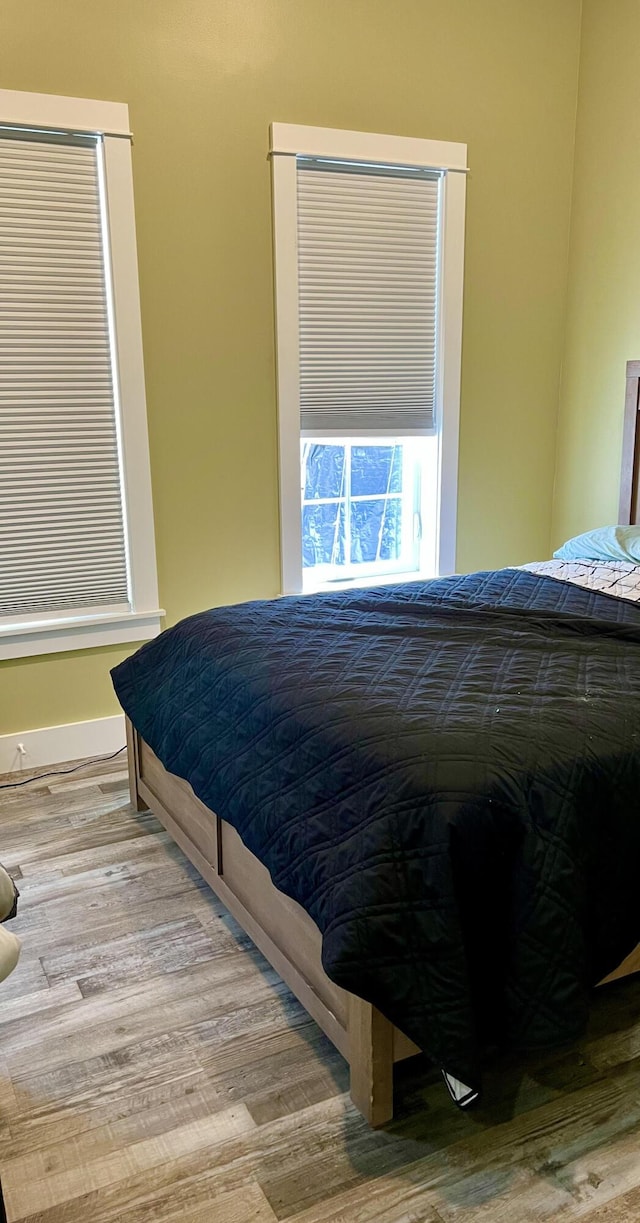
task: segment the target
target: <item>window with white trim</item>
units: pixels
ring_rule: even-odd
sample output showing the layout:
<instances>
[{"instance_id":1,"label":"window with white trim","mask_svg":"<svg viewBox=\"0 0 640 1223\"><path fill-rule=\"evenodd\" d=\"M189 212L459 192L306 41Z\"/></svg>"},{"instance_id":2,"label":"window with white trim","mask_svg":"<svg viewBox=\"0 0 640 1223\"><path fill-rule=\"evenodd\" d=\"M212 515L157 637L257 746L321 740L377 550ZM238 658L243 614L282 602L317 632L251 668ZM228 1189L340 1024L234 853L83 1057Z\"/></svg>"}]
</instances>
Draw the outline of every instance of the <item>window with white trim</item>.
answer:
<instances>
[{"instance_id":1,"label":"window with white trim","mask_svg":"<svg viewBox=\"0 0 640 1223\"><path fill-rule=\"evenodd\" d=\"M152 514L137 273L128 109L124 104L0 91L0 657L6 658L150 638L160 630Z\"/></svg>"},{"instance_id":2,"label":"window with white trim","mask_svg":"<svg viewBox=\"0 0 640 1223\"><path fill-rule=\"evenodd\" d=\"M466 156L466 145L273 123L271 133L273 178L278 380L282 586L287 593L362 582L404 580L454 571Z\"/></svg>"}]
</instances>

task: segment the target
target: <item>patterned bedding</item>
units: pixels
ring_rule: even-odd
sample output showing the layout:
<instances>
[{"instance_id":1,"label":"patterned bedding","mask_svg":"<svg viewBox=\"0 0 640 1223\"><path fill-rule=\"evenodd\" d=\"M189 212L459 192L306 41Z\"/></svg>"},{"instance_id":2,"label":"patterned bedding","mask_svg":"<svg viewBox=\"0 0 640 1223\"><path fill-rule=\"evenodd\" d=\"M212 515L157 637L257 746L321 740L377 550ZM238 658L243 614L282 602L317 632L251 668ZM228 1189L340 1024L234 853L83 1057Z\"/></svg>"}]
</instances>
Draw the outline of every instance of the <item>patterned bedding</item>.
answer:
<instances>
[{"instance_id":1,"label":"patterned bedding","mask_svg":"<svg viewBox=\"0 0 640 1223\"><path fill-rule=\"evenodd\" d=\"M358 590L218 608L189 618L146 645L112 672L117 695L136 727L169 770L188 779L197 795L237 829L246 844L267 866L277 887L303 904L323 933L323 967L335 982L375 1004L451 1075L477 1091L484 1045L540 1046L576 1037L586 1022L591 987L640 942L637 878L640 855L640 606L537 573L507 570L382 589Z\"/></svg>"},{"instance_id":2,"label":"patterned bedding","mask_svg":"<svg viewBox=\"0 0 640 1223\"><path fill-rule=\"evenodd\" d=\"M521 567L529 572L562 580L597 591L636 602L640 601L640 566L622 561L592 561L588 559L571 561L553 560L531 563Z\"/></svg>"}]
</instances>

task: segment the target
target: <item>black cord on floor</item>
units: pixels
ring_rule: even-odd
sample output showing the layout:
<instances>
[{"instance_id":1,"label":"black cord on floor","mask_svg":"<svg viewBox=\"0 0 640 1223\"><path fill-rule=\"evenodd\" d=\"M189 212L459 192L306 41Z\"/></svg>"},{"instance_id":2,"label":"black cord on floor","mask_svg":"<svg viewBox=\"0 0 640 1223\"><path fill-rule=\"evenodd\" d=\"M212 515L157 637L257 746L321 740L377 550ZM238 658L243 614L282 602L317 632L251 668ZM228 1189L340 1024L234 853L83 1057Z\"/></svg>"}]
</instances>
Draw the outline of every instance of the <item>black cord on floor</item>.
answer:
<instances>
[{"instance_id":1,"label":"black cord on floor","mask_svg":"<svg viewBox=\"0 0 640 1223\"><path fill-rule=\"evenodd\" d=\"M42 773L18 782L0 784L0 789L14 788L26 785L32 782L41 780L48 777L70 774L94 764L113 759L127 749L125 745L112 754L84 761L80 764L70 769L60 770Z\"/></svg>"}]
</instances>

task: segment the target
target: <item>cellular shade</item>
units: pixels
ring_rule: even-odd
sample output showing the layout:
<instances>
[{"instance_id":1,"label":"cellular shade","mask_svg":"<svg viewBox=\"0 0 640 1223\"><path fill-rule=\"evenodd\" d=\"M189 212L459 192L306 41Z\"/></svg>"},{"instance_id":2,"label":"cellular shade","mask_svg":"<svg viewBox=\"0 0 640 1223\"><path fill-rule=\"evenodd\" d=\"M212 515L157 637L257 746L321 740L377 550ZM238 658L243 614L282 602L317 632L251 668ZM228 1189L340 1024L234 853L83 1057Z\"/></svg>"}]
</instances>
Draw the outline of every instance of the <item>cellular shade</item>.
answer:
<instances>
[{"instance_id":1,"label":"cellular shade","mask_svg":"<svg viewBox=\"0 0 640 1223\"><path fill-rule=\"evenodd\" d=\"M111 608L128 604L127 567L107 293L99 165L99 138L37 136L0 129L0 616L14 616L81 608Z\"/></svg>"},{"instance_id":2,"label":"cellular shade","mask_svg":"<svg viewBox=\"0 0 640 1223\"><path fill-rule=\"evenodd\" d=\"M440 174L382 167L366 167L298 158L297 171L301 431L308 434L348 431L354 435L379 431L428 432L434 428L437 379L437 337Z\"/></svg>"}]
</instances>

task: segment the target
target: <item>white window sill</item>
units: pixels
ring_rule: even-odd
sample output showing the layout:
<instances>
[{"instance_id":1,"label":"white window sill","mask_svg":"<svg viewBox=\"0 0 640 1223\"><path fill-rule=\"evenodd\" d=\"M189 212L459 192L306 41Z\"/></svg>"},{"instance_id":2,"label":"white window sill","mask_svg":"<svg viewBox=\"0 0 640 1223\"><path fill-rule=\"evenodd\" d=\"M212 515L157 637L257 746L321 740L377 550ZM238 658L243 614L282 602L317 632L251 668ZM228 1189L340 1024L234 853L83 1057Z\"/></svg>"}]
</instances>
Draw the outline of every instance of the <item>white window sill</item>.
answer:
<instances>
[{"instance_id":1,"label":"white window sill","mask_svg":"<svg viewBox=\"0 0 640 1223\"><path fill-rule=\"evenodd\" d=\"M148 640L158 635L161 630L161 618L165 614L162 608L146 612L121 612L91 616L69 616L54 620L44 620L28 623L0 626L0 660L10 659Z\"/></svg>"},{"instance_id":2,"label":"white window sill","mask_svg":"<svg viewBox=\"0 0 640 1223\"><path fill-rule=\"evenodd\" d=\"M438 575L431 572L410 571L398 573L345 578L332 581L305 584L302 593L311 594L376 586L385 586L415 582L422 582L435 579Z\"/></svg>"}]
</instances>

